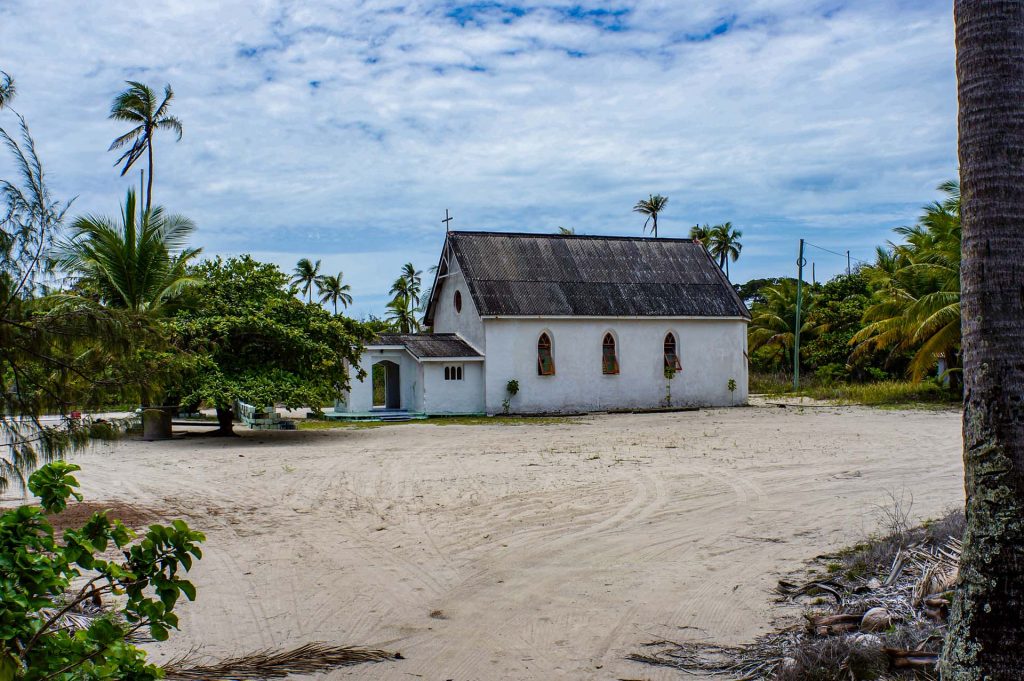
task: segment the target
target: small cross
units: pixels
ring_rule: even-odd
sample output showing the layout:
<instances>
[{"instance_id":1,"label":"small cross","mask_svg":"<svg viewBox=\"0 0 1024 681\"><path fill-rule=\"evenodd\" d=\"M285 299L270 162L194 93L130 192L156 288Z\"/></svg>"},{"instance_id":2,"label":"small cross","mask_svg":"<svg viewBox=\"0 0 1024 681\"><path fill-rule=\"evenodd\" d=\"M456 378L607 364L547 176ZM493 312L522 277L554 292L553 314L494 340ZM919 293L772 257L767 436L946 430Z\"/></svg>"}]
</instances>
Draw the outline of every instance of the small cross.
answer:
<instances>
[{"instance_id":1,"label":"small cross","mask_svg":"<svg viewBox=\"0 0 1024 681\"><path fill-rule=\"evenodd\" d=\"M446 217L442 221L446 227L446 232L450 231L450 227L449 223L454 219L450 215L447 208L445 213Z\"/></svg>"}]
</instances>

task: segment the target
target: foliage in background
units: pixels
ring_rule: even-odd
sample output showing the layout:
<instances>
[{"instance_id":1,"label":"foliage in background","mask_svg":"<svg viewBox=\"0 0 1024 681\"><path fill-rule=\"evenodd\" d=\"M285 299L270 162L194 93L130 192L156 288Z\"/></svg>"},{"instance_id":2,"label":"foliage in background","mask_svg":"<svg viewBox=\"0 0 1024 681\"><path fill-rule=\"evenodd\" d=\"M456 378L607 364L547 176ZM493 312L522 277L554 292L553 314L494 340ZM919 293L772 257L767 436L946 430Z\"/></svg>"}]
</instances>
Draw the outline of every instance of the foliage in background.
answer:
<instances>
[{"instance_id":1,"label":"foliage in background","mask_svg":"<svg viewBox=\"0 0 1024 681\"><path fill-rule=\"evenodd\" d=\"M942 359L955 390L959 392L961 359L960 284L960 263L961 241L959 184L951 180L938 187L946 196L943 200L926 207L917 225L895 229L905 242L879 251L875 264L863 269L876 291L873 303L864 314L865 326L853 339L856 344L855 356L874 351L909 352L913 354L908 368L912 379L919 380Z\"/></svg>"},{"instance_id":2,"label":"foliage in background","mask_svg":"<svg viewBox=\"0 0 1024 681\"><path fill-rule=\"evenodd\" d=\"M821 284L803 284L800 363L802 376L813 377L817 388L845 382L884 381L906 377L917 383L934 370L941 359L946 369L942 377L954 395L960 394L960 201L958 183L951 181L939 186L945 198L926 207L917 225L894 230L904 241L879 248L875 262ZM756 279L735 287L740 296L751 305L752 320L748 330L752 374L792 373L797 281L786 279Z\"/></svg>"},{"instance_id":3,"label":"foliage in background","mask_svg":"<svg viewBox=\"0 0 1024 681\"><path fill-rule=\"evenodd\" d=\"M46 515L63 512L70 499L81 500L73 474L80 467L56 461L39 469L29 478L29 488L40 500L40 505L25 505L4 512L0 517L0 642L0 679L34 681L95 681L129 679L140 681L163 678L162 670L146 661L146 654L130 641L141 630L160 642L179 624L174 609L181 596L194 600L196 588L182 576L202 554L199 545L205 537L177 519L170 526L152 525L139 542L120 521L109 518L105 512L97 512L80 528L67 530L58 541ZM66 616L80 612L84 602L96 603L117 594L117 608L94 617L76 619L75 631L69 630ZM100 557L113 548L117 561Z\"/></svg>"},{"instance_id":4,"label":"foliage in background","mask_svg":"<svg viewBox=\"0 0 1024 681\"><path fill-rule=\"evenodd\" d=\"M422 272L415 269L413 263L407 263L403 266L401 275L394 282L389 292L393 297L387 306L387 318L394 330L403 333L414 333L420 330L420 321L417 315L421 300Z\"/></svg>"},{"instance_id":5,"label":"foliage in background","mask_svg":"<svg viewBox=\"0 0 1024 681\"><path fill-rule=\"evenodd\" d=\"M312 293L313 289L320 277L321 260L317 260L313 262L307 258L302 258L297 263L290 281L292 285L296 285L302 294L307 295L307 302L312 303Z\"/></svg>"},{"instance_id":6,"label":"foliage in background","mask_svg":"<svg viewBox=\"0 0 1024 681\"><path fill-rule=\"evenodd\" d=\"M338 315L338 304L341 303L343 308L346 308L354 302L351 294L351 286L343 282L343 273L340 272L336 275L322 275L317 280L317 287L321 303L332 303L334 314Z\"/></svg>"},{"instance_id":7,"label":"foliage in background","mask_svg":"<svg viewBox=\"0 0 1024 681\"><path fill-rule=\"evenodd\" d=\"M651 194L648 199L638 201L633 208L633 212L648 216L644 223L644 232L650 223L652 235L656 238L658 237L658 217L668 204L669 198L664 196Z\"/></svg>"},{"instance_id":8,"label":"foliage in background","mask_svg":"<svg viewBox=\"0 0 1024 681\"><path fill-rule=\"evenodd\" d=\"M216 408L224 431L230 431L231 411L236 400L259 406L281 403L290 408L330 404L348 388L348 367L357 364L363 344L371 338L369 331L361 324L296 299L288 285L288 278L273 264L260 263L246 255L237 258L207 260L189 271L198 282L186 291L179 309L169 321L169 332L173 344L193 357L192 365L180 379L176 392L182 404L192 406L203 404Z\"/></svg>"}]
</instances>

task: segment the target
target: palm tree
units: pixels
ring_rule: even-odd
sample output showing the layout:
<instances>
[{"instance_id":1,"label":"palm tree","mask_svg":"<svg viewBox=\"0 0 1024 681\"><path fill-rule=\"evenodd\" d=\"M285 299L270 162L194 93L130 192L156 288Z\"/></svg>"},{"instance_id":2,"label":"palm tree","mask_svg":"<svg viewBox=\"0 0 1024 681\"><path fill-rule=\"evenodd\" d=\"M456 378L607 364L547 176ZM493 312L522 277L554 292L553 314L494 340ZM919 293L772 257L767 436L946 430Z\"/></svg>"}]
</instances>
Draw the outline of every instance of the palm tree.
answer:
<instances>
[{"instance_id":1,"label":"palm tree","mask_svg":"<svg viewBox=\"0 0 1024 681\"><path fill-rule=\"evenodd\" d=\"M568 228L560 225L557 229L557 234L564 236L576 235L575 228Z\"/></svg>"},{"instance_id":2,"label":"palm tree","mask_svg":"<svg viewBox=\"0 0 1024 681\"><path fill-rule=\"evenodd\" d=\"M71 226L69 235L57 248L59 266L63 269L78 276L80 287L96 293L104 305L137 313L154 313L193 281L187 271L189 263L199 255L202 249L186 248L186 241L196 227L192 221L179 215L167 214L159 207L138 212L135 190L128 190L119 225L106 217L84 216L77 218Z\"/></svg>"},{"instance_id":3,"label":"palm tree","mask_svg":"<svg viewBox=\"0 0 1024 681\"><path fill-rule=\"evenodd\" d=\"M774 286L763 289L764 303L756 303L751 312L751 320L748 331L748 340L751 354L761 348L767 348L769 352L768 359L789 368L793 366L792 357L795 340L794 330L796 325L797 293L796 280L787 279ZM811 313L814 307L813 293L805 291L802 297L801 308L801 339L813 337L815 329Z\"/></svg>"},{"instance_id":4,"label":"palm tree","mask_svg":"<svg viewBox=\"0 0 1024 681\"><path fill-rule=\"evenodd\" d=\"M417 271L411 262L403 265L402 272L399 278L392 287L390 294L396 295L405 296L414 308L419 306L422 280L422 271Z\"/></svg>"},{"instance_id":5,"label":"palm tree","mask_svg":"<svg viewBox=\"0 0 1024 681\"><path fill-rule=\"evenodd\" d=\"M0 71L0 109L3 109L4 107L9 105L16 93L16 88L12 77L8 74L6 72Z\"/></svg>"},{"instance_id":6,"label":"palm tree","mask_svg":"<svg viewBox=\"0 0 1024 681\"><path fill-rule=\"evenodd\" d=\"M312 303L312 290L318 279L321 265L321 260L317 259L315 263L311 262L308 258L303 258L298 261L296 266L293 271L293 276L290 282L299 287L302 294L308 295L308 302Z\"/></svg>"},{"instance_id":7,"label":"palm tree","mask_svg":"<svg viewBox=\"0 0 1024 681\"><path fill-rule=\"evenodd\" d=\"M124 176L144 152L148 157L148 171L145 209L149 210L152 205L152 191L154 171L153 156L153 143L154 135L157 130L169 130L175 133L179 142L182 136L182 125L179 119L167 113L174 95L170 85L166 85L162 102L157 103L157 94L149 87L137 81L127 81L128 88L116 96L113 102L109 118L126 122L135 126L131 130L115 139L111 144L108 151L121 148L130 145L121 157L115 162L115 166L125 162L120 175Z\"/></svg>"},{"instance_id":8,"label":"palm tree","mask_svg":"<svg viewBox=\"0 0 1024 681\"><path fill-rule=\"evenodd\" d=\"M729 260L735 262L738 258L742 249L742 245L739 240L743 235L742 231L734 229L730 221L712 228L709 237L709 252L716 257L721 268L725 271L727 279L729 275Z\"/></svg>"},{"instance_id":9,"label":"palm tree","mask_svg":"<svg viewBox=\"0 0 1024 681\"><path fill-rule=\"evenodd\" d=\"M702 226L698 224L691 227L689 235L691 239L701 244L706 249L708 249L711 241L712 228L707 223Z\"/></svg>"},{"instance_id":10,"label":"palm tree","mask_svg":"<svg viewBox=\"0 0 1024 681\"><path fill-rule=\"evenodd\" d=\"M1020 293L1024 290L1024 231L1024 159L1013 150L1024 148L1024 78L1024 3L1001 0L956 0L954 7L959 108L958 137L961 185L963 189L962 260L963 365L964 369L963 454L966 495L966 530L940 673L945 681L1018 679L1024 666L1024 504L1024 424L1020 407L1024 402L1024 317Z\"/></svg>"},{"instance_id":11,"label":"palm tree","mask_svg":"<svg viewBox=\"0 0 1024 681\"><path fill-rule=\"evenodd\" d=\"M338 315L338 303L341 302L344 307L348 307L352 302L351 289L350 285L343 283L343 273L339 272L336 276L326 275L319 277L316 281L321 303L330 302L333 304L334 314Z\"/></svg>"},{"instance_id":12,"label":"palm tree","mask_svg":"<svg viewBox=\"0 0 1024 681\"><path fill-rule=\"evenodd\" d=\"M879 249L875 264L865 267L863 272L877 292L873 303L864 313L865 326L853 336L851 343L855 345L853 356L876 350L887 349L894 353L913 352L909 368L912 379L919 382L942 358L953 390L960 391L961 310L960 305L961 235L959 185L953 180L938 187L946 194L945 200L926 206L917 225L893 230L904 238L904 243Z\"/></svg>"},{"instance_id":13,"label":"palm tree","mask_svg":"<svg viewBox=\"0 0 1024 681\"><path fill-rule=\"evenodd\" d=\"M658 233L658 216L664 209L668 202L668 197L651 194L647 200L641 200L637 202L632 211L648 216L644 224L645 233L648 223L651 223L653 236L657 239Z\"/></svg>"},{"instance_id":14,"label":"palm tree","mask_svg":"<svg viewBox=\"0 0 1024 681\"><path fill-rule=\"evenodd\" d=\"M409 300L401 296L397 296L387 304L388 313L387 318L396 329L401 333L415 333L419 327L419 322L415 314L415 308L411 305Z\"/></svg>"}]
</instances>

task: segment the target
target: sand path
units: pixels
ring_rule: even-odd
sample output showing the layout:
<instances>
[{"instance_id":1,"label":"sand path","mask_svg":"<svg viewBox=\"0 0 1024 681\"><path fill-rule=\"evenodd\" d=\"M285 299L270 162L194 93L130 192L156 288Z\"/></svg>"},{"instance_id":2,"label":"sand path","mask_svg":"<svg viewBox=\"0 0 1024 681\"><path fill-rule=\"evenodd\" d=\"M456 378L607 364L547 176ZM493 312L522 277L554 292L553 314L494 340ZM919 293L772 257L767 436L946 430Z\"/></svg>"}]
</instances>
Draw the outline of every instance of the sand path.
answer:
<instances>
[{"instance_id":1,"label":"sand path","mask_svg":"<svg viewBox=\"0 0 1024 681\"><path fill-rule=\"evenodd\" d=\"M127 442L100 447L79 457L86 496L144 504L181 516L207 533L206 555L193 574L200 598L182 611L182 631L172 639L173 651L197 646L214 655L321 640L400 650L407 660L335 671L329 678L472 680L501 679L676 679L682 674L626 661L623 656L658 638L706 637L732 643L766 630L777 613L770 592L778 576L814 556L861 538L874 527L890 490L913 491L915 517L934 516L962 499L959 413L841 408L786 409L762 407L664 414L593 416L577 422L507 426L400 425L376 429L258 433L231 440L190 438L161 443Z\"/></svg>"}]
</instances>

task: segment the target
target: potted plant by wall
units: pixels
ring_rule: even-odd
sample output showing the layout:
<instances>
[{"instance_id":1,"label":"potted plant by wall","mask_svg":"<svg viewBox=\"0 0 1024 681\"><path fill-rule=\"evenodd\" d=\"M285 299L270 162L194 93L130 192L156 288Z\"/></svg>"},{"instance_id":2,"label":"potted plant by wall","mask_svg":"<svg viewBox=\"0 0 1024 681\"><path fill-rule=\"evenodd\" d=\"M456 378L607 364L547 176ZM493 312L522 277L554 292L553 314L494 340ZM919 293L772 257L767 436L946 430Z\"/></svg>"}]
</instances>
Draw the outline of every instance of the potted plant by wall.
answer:
<instances>
[{"instance_id":1,"label":"potted plant by wall","mask_svg":"<svg viewBox=\"0 0 1024 681\"><path fill-rule=\"evenodd\" d=\"M507 395L502 404L503 406L503 414L508 415L510 412L511 400L519 391L519 382L515 379L510 379L506 385L506 391Z\"/></svg>"}]
</instances>

